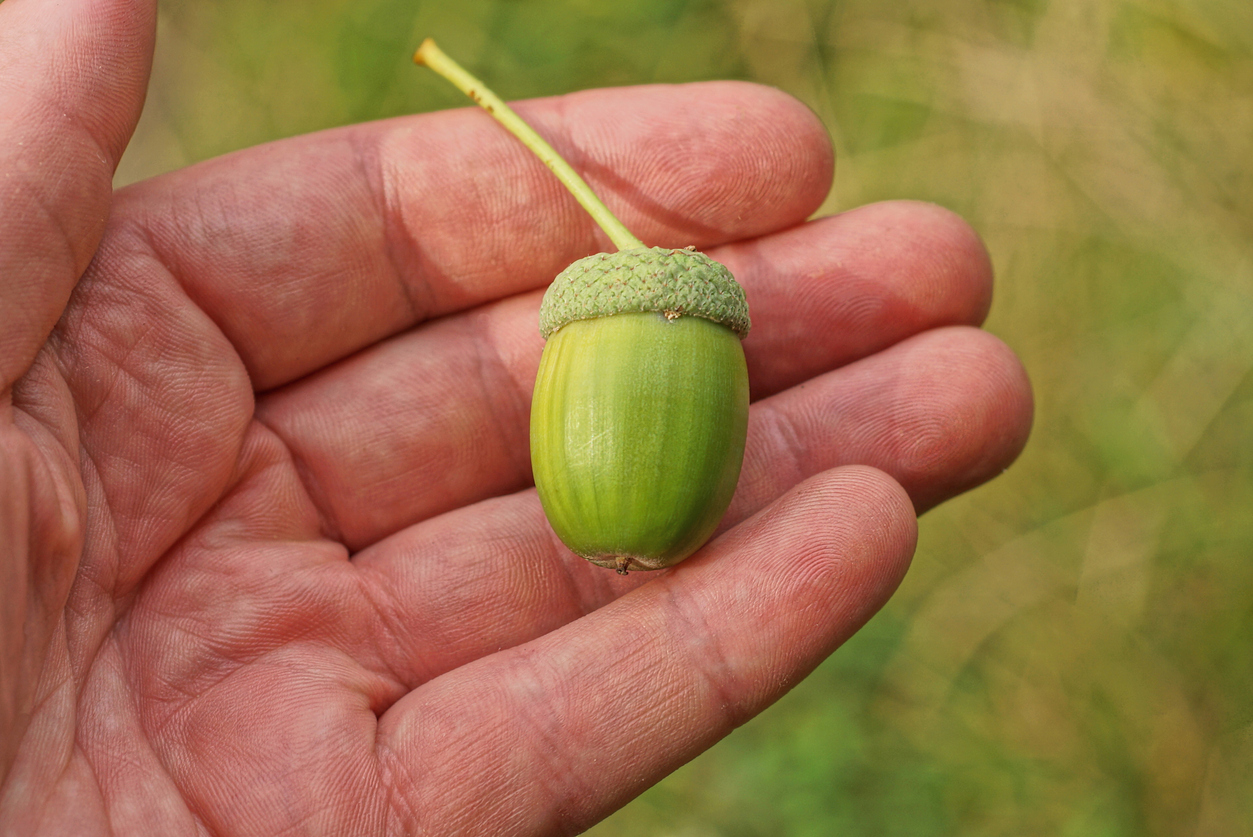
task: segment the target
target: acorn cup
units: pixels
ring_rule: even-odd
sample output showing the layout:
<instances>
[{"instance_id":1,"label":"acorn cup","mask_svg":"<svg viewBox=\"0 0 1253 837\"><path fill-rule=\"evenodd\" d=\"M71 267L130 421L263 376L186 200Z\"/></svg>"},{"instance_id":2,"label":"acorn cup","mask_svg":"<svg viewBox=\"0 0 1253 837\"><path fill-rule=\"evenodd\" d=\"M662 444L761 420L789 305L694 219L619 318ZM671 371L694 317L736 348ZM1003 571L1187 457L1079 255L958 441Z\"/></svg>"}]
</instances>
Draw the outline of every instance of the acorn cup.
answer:
<instances>
[{"instance_id":1,"label":"acorn cup","mask_svg":"<svg viewBox=\"0 0 1253 837\"><path fill-rule=\"evenodd\" d=\"M570 265L551 283L540 308L540 331L546 340L533 395L530 434L532 469L543 509L556 534L575 554L624 574L631 569L654 570L674 565L703 546L725 513L739 478L746 438L749 398L747 369L741 343L751 326L743 290L724 266L691 249L647 248L618 221L565 161L501 100L426 39L413 58L444 76L492 115L542 159L603 228L620 251L589 256Z\"/></svg>"}]
</instances>

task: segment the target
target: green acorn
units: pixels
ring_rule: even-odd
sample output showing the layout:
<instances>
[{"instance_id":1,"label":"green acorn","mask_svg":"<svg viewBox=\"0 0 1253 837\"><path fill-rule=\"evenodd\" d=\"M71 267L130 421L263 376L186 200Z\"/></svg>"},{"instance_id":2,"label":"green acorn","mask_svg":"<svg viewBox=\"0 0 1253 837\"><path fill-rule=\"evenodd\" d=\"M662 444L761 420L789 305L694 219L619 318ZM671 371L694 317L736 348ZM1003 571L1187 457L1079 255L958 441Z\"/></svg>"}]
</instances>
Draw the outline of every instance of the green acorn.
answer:
<instances>
[{"instance_id":1,"label":"green acorn","mask_svg":"<svg viewBox=\"0 0 1253 837\"><path fill-rule=\"evenodd\" d=\"M572 551L599 565L620 571L661 569L679 562L705 544L724 515L738 481L745 445L749 400L747 371L741 343L750 326L744 292L724 266L691 249L647 248L614 218L581 178L502 101L426 39L413 59L441 73L501 122L549 166L620 248L617 253L593 255L571 264L550 286L541 305L540 330L546 341L534 390L530 434L533 474L544 511L555 532Z\"/></svg>"}]
</instances>

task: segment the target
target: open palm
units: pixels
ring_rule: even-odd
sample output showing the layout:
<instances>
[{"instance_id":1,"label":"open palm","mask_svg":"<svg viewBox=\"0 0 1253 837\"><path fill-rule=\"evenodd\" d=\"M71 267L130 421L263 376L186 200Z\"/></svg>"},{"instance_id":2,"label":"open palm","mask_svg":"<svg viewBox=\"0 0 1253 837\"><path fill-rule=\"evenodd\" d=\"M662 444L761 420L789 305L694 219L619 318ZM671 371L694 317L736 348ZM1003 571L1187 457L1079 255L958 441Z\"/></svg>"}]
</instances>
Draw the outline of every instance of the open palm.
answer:
<instances>
[{"instance_id":1,"label":"open palm","mask_svg":"<svg viewBox=\"0 0 1253 837\"><path fill-rule=\"evenodd\" d=\"M830 185L831 149L813 114L775 90L735 83L593 91L518 107L581 170L628 226L650 244L699 247L728 265L746 288L756 328L745 344L754 398L743 478L719 536L673 571L619 577L572 556L550 532L530 483L526 415L540 350L535 318L543 286L567 263L606 244L547 171L483 113L469 109L356 126L258 147L112 193L109 179L140 111L156 11L148 0L9 0L0 7L0 644L0 834L572 833L596 821L782 695L863 623L894 590L914 549L915 513L999 473L1021 449L1031 418L1029 387L1012 353L976 327L990 304L990 267L980 243L961 221L934 206L889 202L806 223Z\"/></svg>"}]
</instances>

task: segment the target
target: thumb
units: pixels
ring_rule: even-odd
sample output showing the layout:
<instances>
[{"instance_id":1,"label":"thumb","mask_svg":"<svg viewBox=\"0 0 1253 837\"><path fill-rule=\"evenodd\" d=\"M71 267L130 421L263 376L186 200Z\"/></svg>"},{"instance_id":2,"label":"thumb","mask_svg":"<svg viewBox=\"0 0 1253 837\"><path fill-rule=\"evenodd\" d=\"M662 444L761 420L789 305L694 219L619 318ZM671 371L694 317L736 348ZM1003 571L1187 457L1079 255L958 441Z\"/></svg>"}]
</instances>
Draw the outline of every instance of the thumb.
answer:
<instances>
[{"instance_id":1,"label":"thumb","mask_svg":"<svg viewBox=\"0 0 1253 837\"><path fill-rule=\"evenodd\" d=\"M109 206L113 172L138 119L148 78L155 32L156 3L149 0L9 0L0 4L0 231L0 361L0 393L5 393L26 370L61 313L76 282L90 260L101 237Z\"/></svg>"}]
</instances>

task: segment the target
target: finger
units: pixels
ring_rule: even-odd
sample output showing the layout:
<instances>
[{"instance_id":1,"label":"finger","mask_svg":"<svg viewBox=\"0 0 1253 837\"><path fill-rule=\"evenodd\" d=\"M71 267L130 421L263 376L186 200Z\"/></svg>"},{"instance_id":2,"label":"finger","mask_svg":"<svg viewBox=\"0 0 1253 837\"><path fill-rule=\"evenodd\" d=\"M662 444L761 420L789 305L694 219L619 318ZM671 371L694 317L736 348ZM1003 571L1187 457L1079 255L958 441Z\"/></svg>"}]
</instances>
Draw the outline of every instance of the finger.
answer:
<instances>
[{"instance_id":1,"label":"finger","mask_svg":"<svg viewBox=\"0 0 1253 837\"><path fill-rule=\"evenodd\" d=\"M293 379L420 321L542 286L572 261L608 245L584 211L530 152L479 109L463 109L340 129L258 147L137 185L124 193L119 206L238 349L259 391ZM716 83L591 91L518 104L518 111L583 173L625 224L649 243L708 246L797 224L815 210L827 194L832 168L830 144L820 123L806 107L773 89L740 83Z\"/></svg>"},{"instance_id":2,"label":"finger","mask_svg":"<svg viewBox=\"0 0 1253 837\"><path fill-rule=\"evenodd\" d=\"M1030 386L1017 359L998 339L972 328L953 328L926 332L889 349L752 405L744 466L735 497L722 524L725 529L753 515L798 484L829 469L854 464L873 465L903 485L917 509L930 506L1001 473L1020 452L1031 426ZM359 553L353 560L386 628L374 641L393 672L410 685L420 684L490 652L536 638L604 605L653 576L635 572L625 580L572 555L553 535L533 490L454 511L416 525Z\"/></svg>"},{"instance_id":3,"label":"finger","mask_svg":"<svg viewBox=\"0 0 1253 837\"><path fill-rule=\"evenodd\" d=\"M890 349L756 404L750 419L751 440L730 512L734 519L752 513L791 486L822 469L857 463L884 470L905 488L919 514L1002 473L1020 454L1030 433L1033 411L1032 391L1025 370L1013 352L996 337L974 328L948 328L924 332Z\"/></svg>"},{"instance_id":4,"label":"finger","mask_svg":"<svg viewBox=\"0 0 1253 837\"><path fill-rule=\"evenodd\" d=\"M981 239L961 217L937 205L910 201L889 201L860 207L821 221L765 238L717 249L716 255L737 277L744 276L754 327L745 345L754 400L803 382L810 376L870 355L922 331L947 325L981 325L991 304L993 268Z\"/></svg>"},{"instance_id":5,"label":"finger","mask_svg":"<svg viewBox=\"0 0 1253 837\"><path fill-rule=\"evenodd\" d=\"M377 747L401 817L415 811L441 812L421 821L424 830L464 833L573 833L586 828L762 710L797 683L869 618L894 590L904 572L916 542L913 510L900 488L876 471L858 468L826 473L802 484L763 513L719 539L703 555L599 611L532 642L464 666L410 693L380 719Z\"/></svg>"},{"instance_id":6,"label":"finger","mask_svg":"<svg viewBox=\"0 0 1253 837\"><path fill-rule=\"evenodd\" d=\"M5 391L23 374L47 337L99 241L109 208L112 173L138 118L148 77L155 26L155 4L147 0L71 0L59 4L37 0L11 0L0 5L0 214L0 362L0 391Z\"/></svg>"},{"instance_id":7,"label":"finger","mask_svg":"<svg viewBox=\"0 0 1253 837\"><path fill-rule=\"evenodd\" d=\"M434 324L386 343L258 402L258 415L284 439L300 463L328 533L357 549L412 523L466 504L523 488L531 482L527 429L531 392L542 345L536 326L537 294L509 300ZM901 202L868 206L751 242L711 251L728 264L746 287L755 325L745 345L755 399L884 348L923 330L951 324L977 324L986 315L992 275L986 253L971 228L951 213L928 204Z\"/></svg>"}]
</instances>

